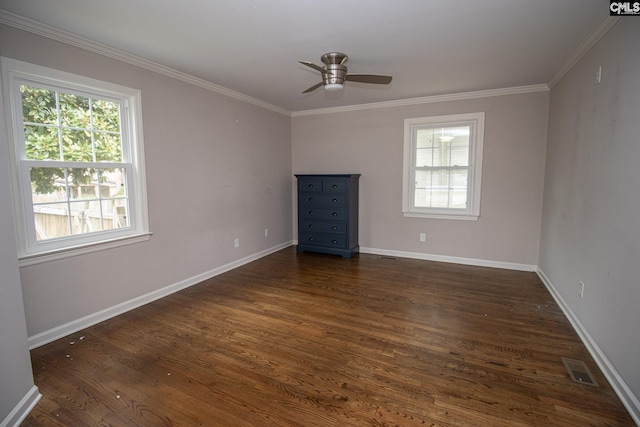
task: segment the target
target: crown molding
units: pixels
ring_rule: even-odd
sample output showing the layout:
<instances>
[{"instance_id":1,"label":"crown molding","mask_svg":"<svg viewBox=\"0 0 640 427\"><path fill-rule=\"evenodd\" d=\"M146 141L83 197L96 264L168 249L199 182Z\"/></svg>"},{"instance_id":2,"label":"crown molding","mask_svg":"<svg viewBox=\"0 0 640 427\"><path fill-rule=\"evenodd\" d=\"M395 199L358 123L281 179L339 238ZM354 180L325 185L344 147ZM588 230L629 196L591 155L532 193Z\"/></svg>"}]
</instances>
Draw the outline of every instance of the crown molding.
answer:
<instances>
[{"instance_id":1,"label":"crown molding","mask_svg":"<svg viewBox=\"0 0 640 427\"><path fill-rule=\"evenodd\" d=\"M547 84L438 95L372 103L292 112L274 105L185 73L91 40L11 13L0 9L0 24L4 24L92 52L196 86L268 110L291 117L296 117L395 107L472 99L548 91L560 81L599 40L619 21L620 17L608 17L578 46L574 52Z\"/></svg>"},{"instance_id":2,"label":"crown molding","mask_svg":"<svg viewBox=\"0 0 640 427\"><path fill-rule=\"evenodd\" d=\"M83 37L16 15L0 9L0 23L73 46L141 68L220 94L290 117L291 112L287 110L235 91L188 74L139 57Z\"/></svg>"},{"instance_id":3,"label":"crown molding","mask_svg":"<svg viewBox=\"0 0 640 427\"><path fill-rule=\"evenodd\" d=\"M479 91L448 94L413 98L398 100L346 106L293 112L290 116L294 117L315 115L336 113L385 108L434 103L447 102L501 96L514 95L539 92L549 92L549 87L545 84L540 85L534 85L506 88Z\"/></svg>"},{"instance_id":4,"label":"crown molding","mask_svg":"<svg viewBox=\"0 0 640 427\"><path fill-rule=\"evenodd\" d=\"M573 53L553 77L547 84L506 88L491 90L449 94L384 102L320 109L299 111L290 113L294 117L327 114L372 109L442 102L463 100L497 96L520 94L536 92L548 91L556 85L582 58L621 18L609 16L605 18L587 38L583 40Z\"/></svg>"},{"instance_id":5,"label":"crown molding","mask_svg":"<svg viewBox=\"0 0 640 427\"><path fill-rule=\"evenodd\" d=\"M549 88L553 88L587 53L621 18L619 17L607 16L601 23L590 35L581 42L570 57L566 61L563 65L547 84Z\"/></svg>"}]
</instances>

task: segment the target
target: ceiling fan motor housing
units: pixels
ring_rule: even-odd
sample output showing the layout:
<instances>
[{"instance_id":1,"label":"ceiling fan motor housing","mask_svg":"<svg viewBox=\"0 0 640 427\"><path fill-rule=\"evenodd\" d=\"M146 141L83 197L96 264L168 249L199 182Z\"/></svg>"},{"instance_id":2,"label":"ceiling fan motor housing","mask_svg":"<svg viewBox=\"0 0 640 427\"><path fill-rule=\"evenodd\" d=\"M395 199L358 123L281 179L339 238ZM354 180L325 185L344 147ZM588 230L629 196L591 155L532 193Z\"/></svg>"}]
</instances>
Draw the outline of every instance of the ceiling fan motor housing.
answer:
<instances>
[{"instance_id":1,"label":"ceiling fan motor housing","mask_svg":"<svg viewBox=\"0 0 640 427\"><path fill-rule=\"evenodd\" d=\"M327 71L322 73L323 81L324 85L331 84L344 84L347 72L347 67L343 65L337 64L327 64L325 67Z\"/></svg>"},{"instance_id":2,"label":"ceiling fan motor housing","mask_svg":"<svg viewBox=\"0 0 640 427\"><path fill-rule=\"evenodd\" d=\"M327 53L322 55L321 60L323 63L328 65L333 64L338 64L342 65L347 61L348 57L346 54L337 52L333 52L331 53Z\"/></svg>"}]
</instances>

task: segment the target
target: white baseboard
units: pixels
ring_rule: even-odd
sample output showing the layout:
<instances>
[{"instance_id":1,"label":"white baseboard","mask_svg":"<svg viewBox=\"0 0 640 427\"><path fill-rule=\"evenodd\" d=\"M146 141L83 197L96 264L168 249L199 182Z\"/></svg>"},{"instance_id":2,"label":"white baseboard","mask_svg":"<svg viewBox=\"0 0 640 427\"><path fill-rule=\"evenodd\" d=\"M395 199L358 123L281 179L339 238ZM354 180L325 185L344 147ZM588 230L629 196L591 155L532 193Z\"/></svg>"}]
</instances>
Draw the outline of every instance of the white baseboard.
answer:
<instances>
[{"instance_id":1,"label":"white baseboard","mask_svg":"<svg viewBox=\"0 0 640 427\"><path fill-rule=\"evenodd\" d=\"M627 385L584 326L577 317L549 279L542 270L538 267L536 272L575 330L600 369L625 407L636 424L640 427L640 402Z\"/></svg>"},{"instance_id":2,"label":"white baseboard","mask_svg":"<svg viewBox=\"0 0 640 427\"><path fill-rule=\"evenodd\" d=\"M636 424L640 426L640 403L591 336L541 269L535 265L513 263L401 251L361 247L360 252L369 254L407 258L514 270L536 272L583 342ZM28 338L30 350L146 304L261 258L297 243L296 241L290 241L238 260L166 287L49 330ZM17 426L25 418L41 397L35 385L10 415L1 423L0 427Z\"/></svg>"},{"instance_id":3,"label":"white baseboard","mask_svg":"<svg viewBox=\"0 0 640 427\"><path fill-rule=\"evenodd\" d=\"M0 424L0 427L18 427L36 405L42 396L39 392L39 388L34 385L21 400L18 404Z\"/></svg>"},{"instance_id":4,"label":"white baseboard","mask_svg":"<svg viewBox=\"0 0 640 427\"><path fill-rule=\"evenodd\" d=\"M194 285L203 281L239 267L285 248L291 246L292 241L284 243L211 270L130 300L78 319L37 334L28 338L29 348L33 349L69 335L91 326L149 303Z\"/></svg>"},{"instance_id":5,"label":"white baseboard","mask_svg":"<svg viewBox=\"0 0 640 427\"><path fill-rule=\"evenodd\" d=\"M389 256L405 258L409 258L440 262L460 264L504 269L521 271L536 272L537 266L535 265L512 263L478 259L438 255L434 254L430 254L390 250L364 247L360 247L360 252L370 254L385 256Z\"/></svg>"}]
</instances>

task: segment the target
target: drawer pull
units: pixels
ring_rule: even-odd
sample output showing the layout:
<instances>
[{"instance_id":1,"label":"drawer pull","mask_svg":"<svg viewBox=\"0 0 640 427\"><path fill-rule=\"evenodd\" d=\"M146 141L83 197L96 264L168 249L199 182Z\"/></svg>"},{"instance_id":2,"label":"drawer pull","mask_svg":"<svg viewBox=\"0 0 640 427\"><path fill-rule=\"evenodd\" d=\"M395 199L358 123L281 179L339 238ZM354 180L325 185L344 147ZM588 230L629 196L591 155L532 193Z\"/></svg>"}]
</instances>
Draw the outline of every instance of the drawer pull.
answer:
<instances>
[{"instance_id":1,"label":"drawer pull","mask_svg":"<svg viewBox=\"0 0 640 427\"><path fill-rule=\"evenodd\" d=\"M337 230L337 226L332 226L332 230Z\"/></svg>"},{"instance_id":2,"label":"drawer pull","mask_svg":"<svg viewBox=\"0 0 640 427\"><path fill-rule=\"evenodd\" d=\"M332 240L333 245L334 244L337 244L338 243L337 240L333 239L335 240Z\"/></svg>"},{"instance_id":3,"label":"drawer pull","mask_svg":"<svg viewBox=\"0 0 640 427\"><path fill-rule=\"evenodd\" d=\"M312 184L308 184L308 188L312 188L315 186Z\"/></svg>"},{"instance_id":4,"label":"drawer pull","mask_svg":"<svg viewBox=\"0 0 640 427\"><path fill-rule=\"evenodd\" d=\"M308 227L309 228L314 228L314 225L313 224L309 224Z\"/></svg>"},{"instance_id":5,"label":"drawer pull","mask_svg":"<svg viewBox=\"0 0 640 427\"><path fill-rule=\"evenodd\" d=\"M309 200L309 202L313 202L314 201L313 197L310 197Z\"/></svg>"},{"instance_id":6,"label":"drawer pull","mask_svg":"<svg viewBox=\"0 0 640 427\"><path fill-rule=\"evenodd\" d=\"M314 238L313 237L309 237L308 241L309 240L310 241L314 241Z\"/></svg>"},{"instance_id":7,"label":"drawer pull","mask_svg":"<svg viewBox=\"0 0 640 427\"><path fill-rule=\"evenodd\" d=\"M332 212L331 215L334 216L338 216L338 213L336 212Z\"/></svg>"},{"instance_id":8,"label":"drawer pull","mask_svg":"<svg viewBox=\"0 0 640 427\"><path fill-rule=\"evenodd\" d=\"M336 203L337 201L336 197L335 199L334 197L332 200L333 203Z\"/></svg>"},{"instance_id":9,"label":"drawer pull","mask_svg":"<svg viewBox=\"0 0 640 427\"><path fill-rule=\"evenodd\" d=\"M309 211L309 215L314 215L314 211L310 210L312 211Z\"/></svg>"},{"instance_id":10,"label":"drawer pull","mask_svg":"<svg viewBox=\"0 0 640 427\"><path fill-rule=\"evenodd\" d=\"M332 188L336 189L334 188L338 188L338 185L337 184L333 184L332 187Z\"/></svg>"}]
</instances>

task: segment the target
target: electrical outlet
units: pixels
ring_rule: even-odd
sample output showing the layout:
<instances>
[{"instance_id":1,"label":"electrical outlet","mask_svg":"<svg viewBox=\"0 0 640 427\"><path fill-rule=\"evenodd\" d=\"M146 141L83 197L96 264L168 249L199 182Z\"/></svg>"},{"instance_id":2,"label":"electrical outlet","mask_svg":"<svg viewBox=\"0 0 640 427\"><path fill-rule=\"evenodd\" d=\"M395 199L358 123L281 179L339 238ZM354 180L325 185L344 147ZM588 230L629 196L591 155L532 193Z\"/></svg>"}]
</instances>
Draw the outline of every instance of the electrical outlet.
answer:
<instances>
[{"instance_id":1,"label":"electrical outlet","mask_svg":"<svg viewBox=\"0 0 640 427\"><path fill-rule=\"evenodd\" d=\"M579 284L579 294L580 298L583 298L584 296L584 282L580 281Z\"/></svg>"},{"instance_id":2,"label":"electrical outlet","mask_svg":"<svg viewBox=\"0 0 640 427\"><path fill-rule=\"evenodd\" d=\"M422 242L426 242L426 233L420 233L419 238L421 243Z\"/></svg>"},{"instance_id":3,"label":"electrical outlet","mask_svg":"<svg viewBox=\"0 0 640 427\"><path fill-rule=\"evenodd\" d=\"M234 247L237 248L241 245L240 244L239 238L236 238L234 241Z\"/></svg>"}]
</instances>

